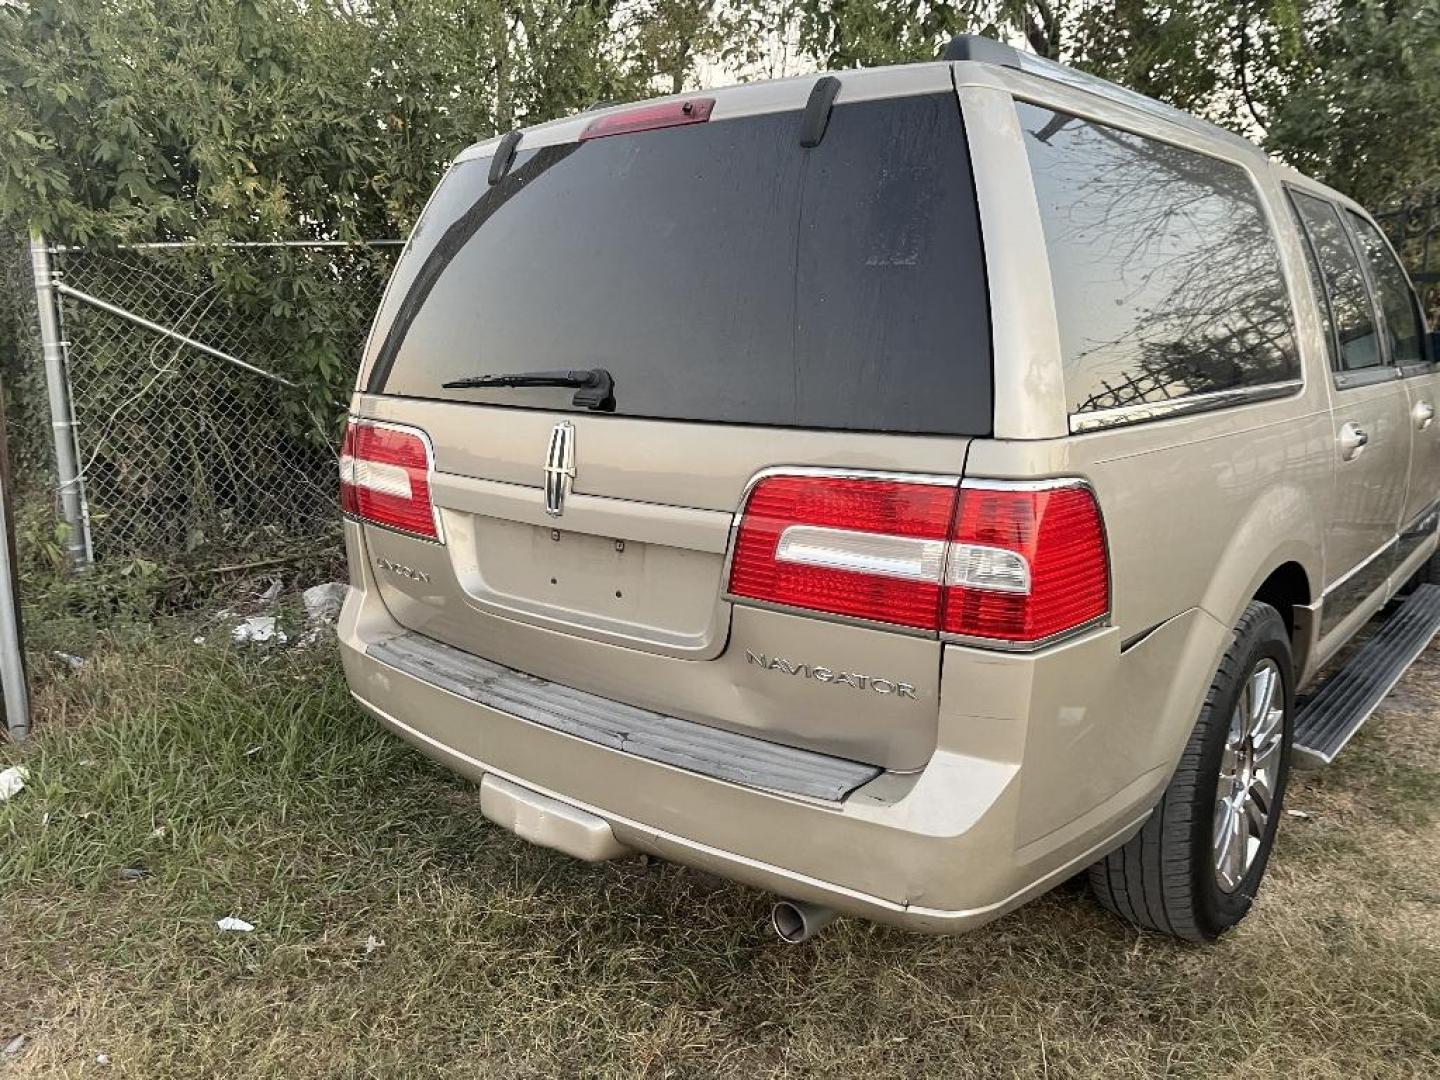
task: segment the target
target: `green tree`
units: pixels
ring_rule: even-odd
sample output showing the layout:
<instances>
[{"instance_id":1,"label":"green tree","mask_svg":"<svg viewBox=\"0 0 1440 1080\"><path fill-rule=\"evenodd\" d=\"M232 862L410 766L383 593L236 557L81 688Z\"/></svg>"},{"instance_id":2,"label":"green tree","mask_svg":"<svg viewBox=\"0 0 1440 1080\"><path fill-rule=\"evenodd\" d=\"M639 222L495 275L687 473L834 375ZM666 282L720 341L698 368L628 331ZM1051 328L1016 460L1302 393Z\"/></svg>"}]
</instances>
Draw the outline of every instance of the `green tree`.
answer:
<instances>
[{"instance_id":1,"label":"green tree","mask_svg":"<svg viewBox=\"0 0 1440 1080\"><path fill-rule=\"evenodd\" d=\"M1350 0L1330 19L1317 12L1289 29L1289 36L1261 56L1252 94L1258 121L1265 125L1265 145L1280 157L1375 209L1423 193L1440 193L1440 1L1426 0ZM1281 36L1267 27L1266 38Z\"/></svg>"},{"instance_id":2,"label":"green tree","mask_svg":"<svg viewBox=\"0 0 1440 1080\"><path fill-rule=\"evenodd\" d=\"M497 132L578 110L600 98L642 95L654 66L613 47L610 4L588 0L126 0L30 0L0 8L0 227L13 238L39 227L53 240L99 247L139 239L244 240L395 237L407 232L447 162L461 147ZM352 330L371 316L344 283L347 273L385 273L383 264L348 255L346 264L280 253L263 269L201 249L191 256L218 287L219 303L266 342L281 343L286 374L305 389L285 401L300 428L345 396L354 366Z\"/></svg>"}]
</instances>

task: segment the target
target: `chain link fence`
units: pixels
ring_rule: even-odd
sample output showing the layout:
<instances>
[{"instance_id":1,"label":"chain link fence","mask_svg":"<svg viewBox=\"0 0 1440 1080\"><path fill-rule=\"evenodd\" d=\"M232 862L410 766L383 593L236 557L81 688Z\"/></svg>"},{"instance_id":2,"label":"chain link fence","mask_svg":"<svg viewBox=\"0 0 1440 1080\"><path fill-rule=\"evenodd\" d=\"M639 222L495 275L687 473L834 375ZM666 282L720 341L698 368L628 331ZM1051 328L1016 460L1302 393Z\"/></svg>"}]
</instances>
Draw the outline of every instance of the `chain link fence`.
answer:
<instances>
[{"instance_id":1,"label":"chain link fence","mask_svg":"<svg viewBox=\"0 0 1440 1080\"><path fill-rule=\"evenodd\" d=\"M219 559L249 550L263 540L333 538L337 531L335 450L344 400L354 379L363 340L399 246L385 242L364 244L142 245L109 250L50 249L50 257L68 377L72 419L91 555L96 559L143 557L162 563L184 553L213 552Z\"/></svg>"},{"instance_id":2,"label":"chain link fence","mask_svg":"<svg viewBox=\"0 0 1440 1080\"><path fill-rule=\"evenodd\" d=\"M144 557L161 564L192 556L215 564L276 542L330 542L337 538L335 454L339 425L365 334L400 246L398 241L277 244L153 244L91 249L49 248L91 555L98 560ZM0 251L0 279L9 300L0 327L0 362L7 368L11 449L18 487L54 498L55 466L37 319L35 273L22 244ZM1440 313L1440 197L1399 206L1378 217L1409 265L1434 320Z\"/></svg>"}]
</instances>

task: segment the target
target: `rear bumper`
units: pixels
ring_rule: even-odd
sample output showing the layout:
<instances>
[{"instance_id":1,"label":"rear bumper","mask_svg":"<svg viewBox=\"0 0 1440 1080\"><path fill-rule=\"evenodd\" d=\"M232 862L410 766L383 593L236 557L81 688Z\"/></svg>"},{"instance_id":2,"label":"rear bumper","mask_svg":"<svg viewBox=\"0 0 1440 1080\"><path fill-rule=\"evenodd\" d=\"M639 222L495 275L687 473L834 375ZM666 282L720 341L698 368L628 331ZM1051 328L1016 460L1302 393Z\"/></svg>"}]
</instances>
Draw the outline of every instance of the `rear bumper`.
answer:
<instances>
[{"instance_id":1,"label":"rear bumper","mask_svg":"<svg viewBox=\"0 0 1440 1080\"><path fill-rule=\"evenodd\" d=\"M916 930L950 933L982 925L1065 879L1132 834L1148 815L1174 766L1164 729L1178 730L1177 756L1214 666L1193 694L1178 686L1176 663L1222 642L1199 611L1179 615L1122 656L1114 630L1104 630L1029 657L1003 656L955 647L946 652L940 743L926 768L912 773L883 772L838 803L767 790L704 775L558 731L462 696L368 654L371 646L405 633L389 616L361 559L351 559L357 577L338 627L345 674L356 699L385 726L439 762L483 786L486 776L508 809L494 817L527 839L586 857L606 857L627 848L702 869L769 891Z\"/></svg>"},{"instance_id":2,"label":"rear bumper","mask_svg":"<svg viewBox=\"0 0 1440 1080\"><path fill-rule=\"evenodd\" d=\"M1146 811L1117 833L1049 875L1008 896L981 907L966 909L941 909L896 902L851 888L840 882L816 878L649 826L541 787L489 765L443 743L416 727L402 722L357 695L356 700L382 724L433 759L476 782L493 776L607 822L616 841L623 847L703 870L786 897L828 905L844 912L911 929L937 933L958 932L983 925L1067 878L1139 828L1150 812ZM539 837L514 830L529 841L558 848Z\"/></svg>"}]
</instances>

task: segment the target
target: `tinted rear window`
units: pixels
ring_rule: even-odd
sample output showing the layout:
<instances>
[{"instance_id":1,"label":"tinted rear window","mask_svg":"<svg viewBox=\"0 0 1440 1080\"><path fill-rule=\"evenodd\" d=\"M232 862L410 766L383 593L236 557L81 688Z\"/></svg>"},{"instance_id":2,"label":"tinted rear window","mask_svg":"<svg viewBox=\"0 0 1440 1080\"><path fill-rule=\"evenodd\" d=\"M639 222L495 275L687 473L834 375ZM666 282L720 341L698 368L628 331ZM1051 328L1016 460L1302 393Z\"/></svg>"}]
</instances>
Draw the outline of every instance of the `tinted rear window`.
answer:
<instances>
[{"instance_id":1,"label":"tinted rear window","mask_svg":"<svg viewBox=\"0 0 1440 1080\"><path fill-rule=\"evenodd\" d=\"M573 390L549 388L444 390L442 382L474 375L601 367L613 374L618 415L823 428L984 435L991 429L991 355L982 249L966 145L953 93L836 106L822 144L808 151L799 145L799 111L717 121L520 152L507 178L489 188L487 159L462 163L448 175L403 259L375 331L380 347L370 391L536 408L569 408Z\"/></svg>"}]
</instances>

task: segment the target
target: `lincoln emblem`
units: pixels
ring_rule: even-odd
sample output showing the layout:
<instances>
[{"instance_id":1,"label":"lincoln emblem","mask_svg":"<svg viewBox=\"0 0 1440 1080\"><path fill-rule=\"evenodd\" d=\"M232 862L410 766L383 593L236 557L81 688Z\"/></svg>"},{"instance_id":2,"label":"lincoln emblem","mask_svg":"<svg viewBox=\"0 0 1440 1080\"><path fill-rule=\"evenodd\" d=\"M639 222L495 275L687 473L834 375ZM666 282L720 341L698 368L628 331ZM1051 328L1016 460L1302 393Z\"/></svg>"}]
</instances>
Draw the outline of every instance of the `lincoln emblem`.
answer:
<instances>
[{"instance_id":1,"label":"lincoln emblem","mask_svg":"<svg viewBox=\"0 0 1440 1080\"><path fill-rule=\"evenodd\" d=\"M546 513L554 518L563 515L565 499L571 488L575 475L575 442L573 425L566 420L556 424L552 430L544 467L544 493Z\"/></svg>"}]
</instances>

